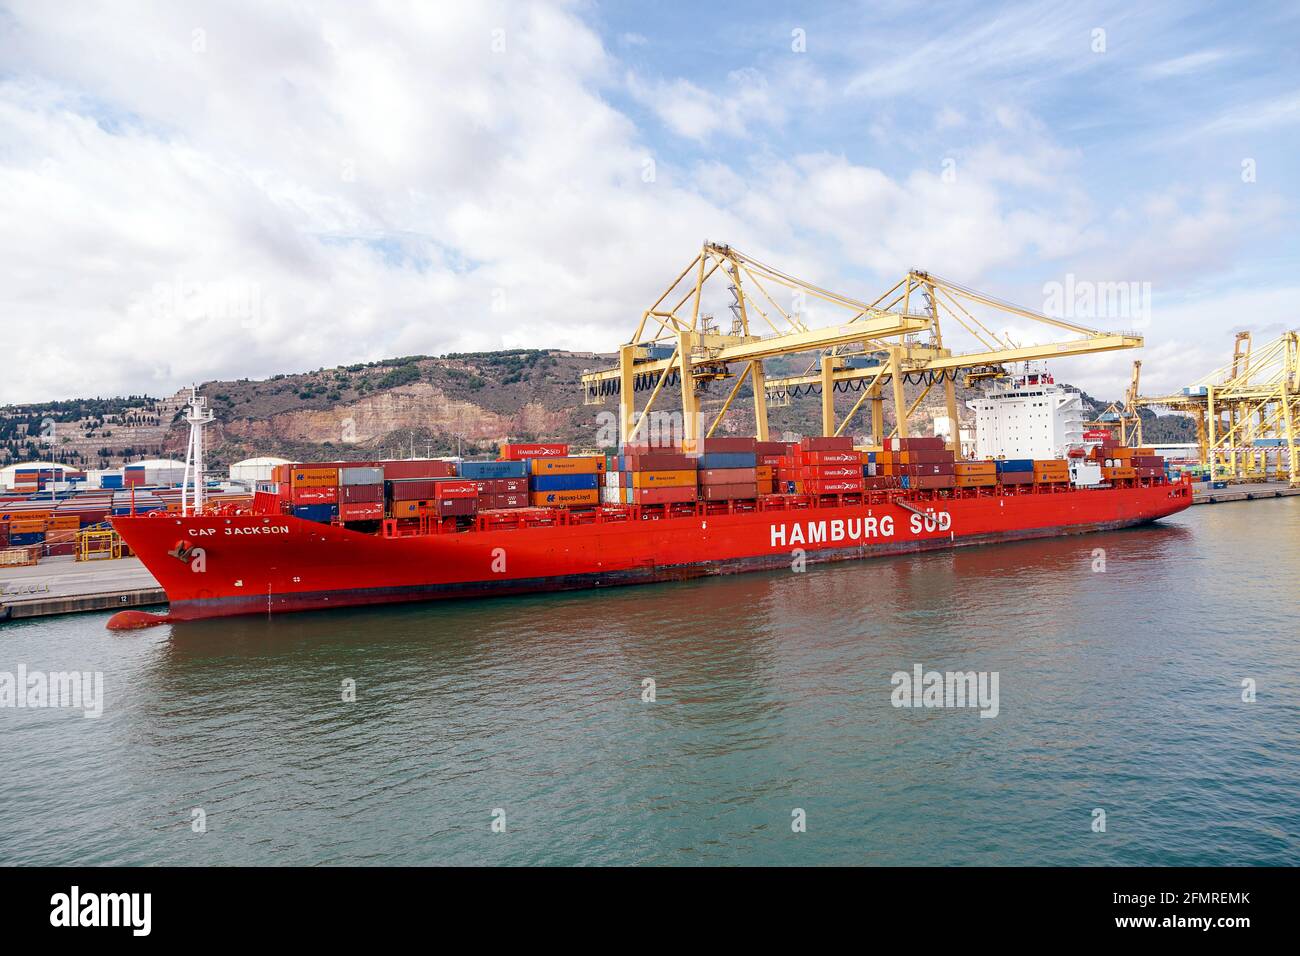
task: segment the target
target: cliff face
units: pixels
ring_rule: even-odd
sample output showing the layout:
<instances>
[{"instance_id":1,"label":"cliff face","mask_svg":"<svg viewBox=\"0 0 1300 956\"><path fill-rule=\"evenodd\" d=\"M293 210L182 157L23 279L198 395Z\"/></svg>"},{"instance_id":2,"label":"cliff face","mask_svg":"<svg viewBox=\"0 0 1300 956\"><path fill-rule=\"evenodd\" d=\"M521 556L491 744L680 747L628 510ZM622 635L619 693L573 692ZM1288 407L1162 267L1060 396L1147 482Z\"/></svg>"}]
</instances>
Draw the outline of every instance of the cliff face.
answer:
<instances>
[{"instance_id":1,"label":"cliff face","mask_svg":"<svg viewBox=\"0 0 1300 956\"><path fill-rule=\"evenodd\" d=\"M520 433L560 433L568 427L569 409L549 409L537 401L528 401L511 413L500 413L466 400L453 398L446 391L427 383L418 383L324 409L302 409L277 413L261 419L250 418L229 422L224 429L227 439L238 441L271 442L333 442L368 445L396 432L409 431L455 436L472 443L496 442Z\"/></svg>"}]
</instances>

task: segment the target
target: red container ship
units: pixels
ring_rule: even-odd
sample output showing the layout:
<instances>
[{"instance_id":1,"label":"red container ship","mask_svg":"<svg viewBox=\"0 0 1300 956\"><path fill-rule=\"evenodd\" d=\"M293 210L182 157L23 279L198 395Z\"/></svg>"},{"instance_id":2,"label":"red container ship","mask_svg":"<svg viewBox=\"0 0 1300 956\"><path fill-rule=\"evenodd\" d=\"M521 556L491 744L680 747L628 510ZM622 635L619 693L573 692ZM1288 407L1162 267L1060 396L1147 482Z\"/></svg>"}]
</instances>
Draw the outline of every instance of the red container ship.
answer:
<instances>
[{"instance_id":1,"label":"red container ship","mask_svg":"<svg viewBox=\"0 0 1300 956\"><path fill-rule=\"evenodd\" d=\"M968 545L1117 529L1150 522L1183 510L1192 503L1191 485L1156 477L1113 480L1108 487L1083 488L1057 483L865 491L858 494L758 494L746 500L700 500L652 505L606 504L580 508L520 508L457 518L427 515L415 522L386 521L373 532L295 517L260 496L252 508L185 517L174 514L113 519L113 525L166 591L173 620L600 587L686 579L708 575L789 568L794 560L839 561Z\"/></svg>"}]
</instances>

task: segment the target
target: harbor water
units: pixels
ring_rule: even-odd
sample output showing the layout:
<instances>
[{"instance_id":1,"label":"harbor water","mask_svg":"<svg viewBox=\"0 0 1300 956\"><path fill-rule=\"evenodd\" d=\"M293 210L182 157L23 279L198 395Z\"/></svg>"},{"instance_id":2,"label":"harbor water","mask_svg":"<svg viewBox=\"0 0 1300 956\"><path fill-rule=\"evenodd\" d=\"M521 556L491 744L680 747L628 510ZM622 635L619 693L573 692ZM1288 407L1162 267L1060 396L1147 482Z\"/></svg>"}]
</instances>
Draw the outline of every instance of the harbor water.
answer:
<instances>
[{"instance_id":1,"label":"harbor water","mask_svg":"<svg viewBox=\"0 0 1300 956\"><path fill-rule=\"evenodd\" d=\"M176 624L135 632L107 632L103 613L0 624L0 672L102 672L102 716L71 708L0 706L0 862L7 864L612 864L1167 865L1294 864L1300 845L1300 601L1300 498L1200 507L1146 528L690 582L529 597ZM977 672L997 706L901 706L900 678L920 672Z\"/></svg>"}]
</instances>

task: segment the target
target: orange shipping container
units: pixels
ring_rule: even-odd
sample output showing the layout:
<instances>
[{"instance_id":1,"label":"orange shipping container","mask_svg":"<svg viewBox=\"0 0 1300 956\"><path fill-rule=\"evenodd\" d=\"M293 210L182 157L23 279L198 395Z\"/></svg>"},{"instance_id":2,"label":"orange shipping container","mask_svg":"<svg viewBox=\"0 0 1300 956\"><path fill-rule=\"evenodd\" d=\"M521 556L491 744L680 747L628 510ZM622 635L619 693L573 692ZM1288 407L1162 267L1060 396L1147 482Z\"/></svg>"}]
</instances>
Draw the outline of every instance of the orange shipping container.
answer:
<instances>
[{"instance_id":1,"label":"orange shipping container","mask_svg":"<svg viewBox=\"0 0 1300 956\"><path fill-rule=\"evenodd\" d=\"M636 488L669 487L695 487L698 472L691 470L677 470L675 471L645 471L631 472L631 487Z\"/></svg>"},{"instance_id":2,"label":"orange shipping container","mask_svg":"<svg viewBox=\"0 0 1300 956\"><path fill-rule=\"evenodd\" d=\"M989 487L996 486L997 482L996 474L968 474L964 475L959 473L955 475L956 487Z\"/></svg>"},{"instance_id":3,"label":"orange shipping container","mask_svg":"<svg viewBox=\"0 0 1300 956\"><path fill-rule=\"evenodd\" d=\"M312 488L333 487L338 485L338 468L295 468L292 472L292 486L296 488Z\"/></svg>"},{"instance_id":4,"label":"orange shipping container","mask_svg":"<svg viewBox=\"0 0 1300 956\"><path fill-rule=\"evenodd\" d=\"M1130 466L1118 466L1116 467L1102 467L1102 478L1108 480L1135 478L1136 474L1135 469Z\"/></svg>"},{"instance_id":5,"label":"orange shipping container","mask_svg":"<svg viewBox=\"0 0 1300 956\"><path fill-rule=\"evenodd\" d=\"M589 456L588 457L536 458L530 460L530 471L532 475L598 474L604 472L605 461L603 457Z\"/></svg>"}]
</instances>

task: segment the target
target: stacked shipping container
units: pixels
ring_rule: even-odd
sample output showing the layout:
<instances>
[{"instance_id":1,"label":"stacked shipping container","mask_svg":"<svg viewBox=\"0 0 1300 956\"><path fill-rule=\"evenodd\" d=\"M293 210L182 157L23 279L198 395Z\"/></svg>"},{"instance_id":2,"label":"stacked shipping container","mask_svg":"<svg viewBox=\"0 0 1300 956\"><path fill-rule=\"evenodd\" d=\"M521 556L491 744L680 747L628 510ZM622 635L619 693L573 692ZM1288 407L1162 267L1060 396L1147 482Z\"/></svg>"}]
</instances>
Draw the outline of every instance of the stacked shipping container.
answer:
<instances>
[{"instance_id":1,"label":"stacked shipping container","mask_svg":"<svg viewBox=\"0 0 1300 956\"><path fill-rule=\"evenodd\" d=\"M478 511L520 509L529 505L529 463L524 460L502 460L493 462L462 462L459 468L460 477L474 481L478 491Z\"/></svg>"},{"instance_id":2,"label":"stacked shipping container","mask_svg":"<svg viewBox=\"0 0 1300 956\"><path fill-rule=\"evenodd\" d=\"M757 443L754 438L704 438L701 444L701 453L698 459L698 493L701 501L725 501L754 499L758 496Z\"/></svg>"},{"instance_id":3,"label":"stacked shipping container","mask_svg":"<svg viewBox=\"0 0 1300 956\"><path fill-rule=\"evenodd\" d=\"M607 465L602 498L606 503L647 505L692 502L698 500L698 459L682 452L679 447L668 447L639 444L627 444L620 455L610 456Z\"/></svg>"},{"instance_id":4,"label":"stacked shipping container","mask_svg":"<svg viewBox=\"0 0 1300 956\"><path fill-rule=\"evenodd\" d=\"M589 507L599 504L600 476L605 472L605 459L600 456L548 456L528 459L530 475L530 502L535 507Z\"/></svg>"},{"instance_id":5,"label":"stacked shipping container","mask_svg":"<svg viewBox=\"0 0 1300 956\"><path fill-rule=\"evenodd\" d=\"M1109 481L1142 478L1159 478L1165 475L1165 459L1155 454L1153 448L1145 447L1132 448L1120 445L1118 441L1112 437L1108 437L1090 450L1089 458L1100 464L1103 479Z\"/></svg>"}]
</instances>

